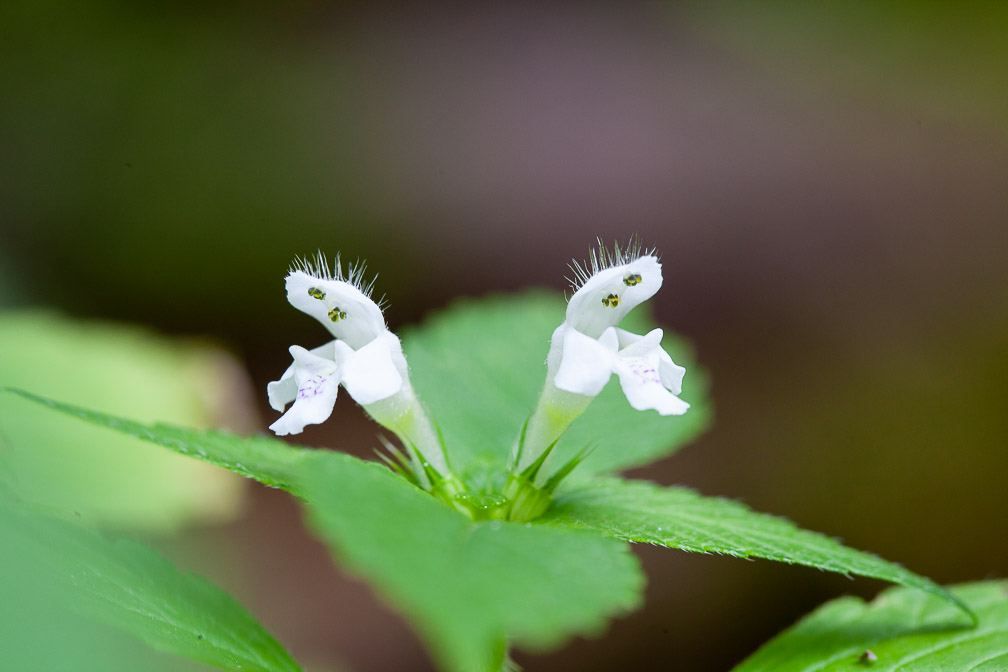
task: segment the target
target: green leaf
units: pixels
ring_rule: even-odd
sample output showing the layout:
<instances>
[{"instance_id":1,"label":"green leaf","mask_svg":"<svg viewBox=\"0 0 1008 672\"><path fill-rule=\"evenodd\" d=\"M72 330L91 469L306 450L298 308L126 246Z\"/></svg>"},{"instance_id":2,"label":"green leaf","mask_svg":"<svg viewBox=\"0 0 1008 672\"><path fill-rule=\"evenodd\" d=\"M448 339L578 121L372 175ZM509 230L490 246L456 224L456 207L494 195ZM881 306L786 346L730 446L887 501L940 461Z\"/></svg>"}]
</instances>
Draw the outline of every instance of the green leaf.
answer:
<instances>
[{"instance_id":1,"label":"green leaf","mask_svg":"<svg viewBox=\"0 0 1008 672\"><path fill-rule=\"evenodd\" d=\"M42 398L24 391L10 390L23 397L96 424L120 431L298 494L314 505L307 507L316 526L345 565L376 586L389 602L403 610L429 642L438 660L453 670L492 669L505 653L504 642L511 637L534 650L556 646L571 635L598 633L610 616L630 610L639 603L643 580L638 564L625 545L594 534L496 521L475 523L379 465L334 452L294 448L276 439L252 438L159 425L150 426Z\"/></svg>"},{"instance_id":2,"label":"green leaf","mask_svg":"<svg viewBox=\"0 0 1008 672\"><path fill-rule=\"evenodd\" d=\"M760 558L793 564L799 564L847 575L851 574L880 579L921 589L957 605L969 614L969 609L954 596L930 580L876 556L849 548L824 535L800 529L788 520L755 512L737 502L704 496L684 488L659 486L648 482L623 480L612 477L573 485L559 493L543 522L578 529L594 529L621 540L650 543L691 552L727 554L735 557Z\"/></svg>"},{"instance_id":3,"label":"green leaf","mask_svg":"<svg viewBox=\"0 0 1008 672\"><path fill-rule=\"evenodd\" d=\"M944 599L906 588L891 588L869 603L853 597L843 597L827 603L772 640L736 668L734 672L832 672L869 669L878 672L907 672L914 670L992 672L1008 669L1008 581L990 581L951 587L950 594L977 613L979 624L973 628L962 627L960 613Z\"/></svg>"},{"instance_id":4,"label":"green leaf","mask_svg":"<svg viewBox=\"0 0 1008 672\"><path fill-rule=\"evenodd\" d=\"M452 463L464 473L469 465L504 463L543 386L546 373L545 361L552 332L563 320L567 305L559 295L528 291L522 294L463 301L403 334L403 345L411 367L411 381L442 429ZM711 415L705 401L706 377L695 364L687 344L668 333L662 343L676 362L687 367L683 398L693 405L686 416L663 417L652 411L637 412L628 405L615 378L593 402L586 413L575 422L557 446L555 464L562 464L589 445L596 448L578 469L578 474L612 471L641 465L670 454L704 429ZM644 332L650 323L645 310L639 308L622 324L626 329Z\"/></svg>"},{"instance_id":5,"label":"green leaf","mask_svg":"<svg viewBox=\"0 0 1008 672\"><path fill-rule=\"evenodd\" d=\"M135 327L74 320L38 311L0 312L0 384L25 388L93 408L147 421L157 420L198 427L243 420L246 381L235 362L220 351L204 344L162 338ZM138 450L135 438L112 435L4 396L0 400L0 438L8 449L5 458L16 479L11 484L21 499L69 512L78 511L90 519L113 527L171 532L194 520L212 522L233 519L243 502L245 483L229 474L163 451Z\"/></svg>"},{"instance_id":6,"label":"green leaf","mask_svg":"<svg viewBox=\"0 0 1008 672\"><path fill-rule=\"evenodd\" d=\"M74 609L131 634L154 648L203 662L226 670L272 672L296 672L301 669L264 628L231 596L197 575L180 573L156 552L142 544L126 540L110 541L81 526L13 509L6 501L0 507L0 535L5 541L4 550L32 559L41 569L40 576L49 578L54 590L68 593L67 599ZM55 631L49 634L55 638L61 635Z\"/></svg>"},{"instance_id":7,"label":"green leaf","mask_svg":"<svg viewBox=\"0 0 1008 672\"><path fill-rule=\"evenodd\" d=\"M13 534L5 513L0 511L0 576L0 632L2 669L22 672L64 671L83 672L189 672L198 668L202 672L212 669L202 664L157 652L127 634L75 612L72 596L47 573L41 570L39 561L25 554L22 541Z\"/></svg>"},{"instance_id":8,"label":"green leaf","mask_svg":"<svg viewBox=\"0 0 1008 672\"><path fill-rule=\"evenodd\" d=\"M272 487L284 489L298 494L296 476L306 455L317 451L293 447L279 440L266 437L243 438L226 432L196 430L161 424L149 425L45 398L23 390L4 388L8 391L27 399L81 419L161 446L178 453L224 468Z\"/></svg>"},{"instance_id":9,"label":"green leaf","mask_svg":"<svg viewBox=\"0 0 1008 672\"><path fill-rule=\"evenodd\" d=\"M316 530L330 544L339 564L371 582L385 599L406 613L430 646L438 662L447 669L469 672L500 669L503 641L511 639L524 646L540 649L556 646L573 634L598 634L611 615L630 610L639 604L643 582L638 563L626 545L591 533L495 521L474 523L380 466L336 453L315 460L306 483L310 518Z\"/></svg>"}]
</instances>

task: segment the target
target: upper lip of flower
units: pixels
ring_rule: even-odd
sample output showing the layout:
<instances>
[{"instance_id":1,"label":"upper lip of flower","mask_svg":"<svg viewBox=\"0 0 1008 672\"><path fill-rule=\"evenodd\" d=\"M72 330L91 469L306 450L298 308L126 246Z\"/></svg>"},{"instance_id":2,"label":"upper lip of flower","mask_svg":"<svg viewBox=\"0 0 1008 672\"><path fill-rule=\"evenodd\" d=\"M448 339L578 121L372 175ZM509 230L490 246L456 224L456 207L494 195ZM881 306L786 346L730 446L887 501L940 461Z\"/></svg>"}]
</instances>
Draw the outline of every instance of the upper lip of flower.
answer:
<instances>
[{"instance_id":1,"label":"upper lip of flower","mask_svg":"<svg viewBox=\"0 0 1008 672\"><path fill-rule=\"evenodd\" d=\"M314 276L300 270L294 270L286 278L287 299L292 305L318 320L334 336L356 350L375 339L382 333L387 331L381 309L370 297L354 285L342 280Z\"/></svg>"},{"instance_id":2,"label":"upper lip of flower","mask_svg":"<svg viewBox=\"0 0 1008 672\"><path fill-rule=\"evenodd\" d=\"M577 278L576 289L569 301L565 320L567 324L590 337L598 339L607 328L617 326L633 308L650 298L658 291L662 284L661 264L652 253L630 259L617 255L618 264L594 269L591 275L587 275L588 271L579 264L574 265ZM593 267L598 265L598 257L593 255Z\"/></svg>"}]
</instances>

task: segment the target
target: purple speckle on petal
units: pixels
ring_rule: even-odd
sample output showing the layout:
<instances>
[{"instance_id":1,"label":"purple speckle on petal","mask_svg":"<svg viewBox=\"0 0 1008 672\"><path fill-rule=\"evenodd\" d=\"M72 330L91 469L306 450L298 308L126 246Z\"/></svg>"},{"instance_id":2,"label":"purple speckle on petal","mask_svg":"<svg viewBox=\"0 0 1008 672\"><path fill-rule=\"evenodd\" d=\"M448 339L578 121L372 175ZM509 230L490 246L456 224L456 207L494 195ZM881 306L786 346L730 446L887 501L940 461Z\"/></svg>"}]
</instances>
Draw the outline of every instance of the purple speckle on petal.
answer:
<instances>
[{"instance_id":1,"label":"purple speckle on petal","mask_svg":"<svg viewBox=\"0 0 1008 672\"><path fill-rule=\"evenodd\" d=\"M309 399L322 394L325 383L327 379L320 375L314 375L303 383L298 390L298 399Z\"/></svg>"},{"instance_id":2,"label":"purple speckle on petal","mask_svg":"<svg viewBox=\"0 0 1008 672\"><path fill-rule=\"evenodd\" d=\"M656 383L660 384L660 379L658 375L657 369L646 364L642 361L638 359L630 364L630 368L633 374L643 383L651 384Z\"/></svg>"}]
</instances>

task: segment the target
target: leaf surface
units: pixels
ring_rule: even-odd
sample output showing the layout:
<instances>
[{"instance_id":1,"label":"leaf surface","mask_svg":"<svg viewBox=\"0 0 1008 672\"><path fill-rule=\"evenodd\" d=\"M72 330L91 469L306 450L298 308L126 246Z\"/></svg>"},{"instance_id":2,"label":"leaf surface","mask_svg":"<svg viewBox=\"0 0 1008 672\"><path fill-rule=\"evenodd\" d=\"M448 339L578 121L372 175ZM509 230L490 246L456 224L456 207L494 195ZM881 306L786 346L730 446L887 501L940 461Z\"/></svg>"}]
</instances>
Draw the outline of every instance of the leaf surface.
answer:
<instances>
[{"instance_id":1,"label":"leaf surface","mask_svg":"<svg viewBox=\"0 0 1008 672\"><path fill-rule=\"evenodd\" d=\"M0 534L5 540L4 551L30 559L41 568L39 576L50 579L44 583L63 593L73 609L131 634L156 649L193 659L225 670L271 672L296 672L301 669L268 632L231 596L198 575L180 573L166 560L149 547L129 540L109 540L80 525L12 509L7 502L0 511Z\"/></svg>"},{"instance_id":2,"label":"leaf surface","mask_svg":"<svg viewBox=\"0 0 1008 672\"><path fill-rule=\"evenodd\" d=\"M453 511L381 466L344 455L316 459L307 481L308 516L317 532L329 543L340 565L368 580L387 601L404 612L427 641L439 663L447 669L467 672L500 669L501 643L508 639L534 649L555 647L572 635L598 633L612 615L628 611L640 603L643 580L637 561L624 544L593 533L497 521L475 522Z\"/></svg>"},{"instance_id":3,"label":"leaf surface","mask_svg":"<svg viewBox=\"0 0 1008 672\"><path fill-rule=\"evenodd\" d=\"M855 597L844 597L828 602L773 639L736 668L734 672L833 672L868 669L877 672L909 672L922 670L968 672L997 672L1008 669L1008 581L990 581L951 587L950 592L974 611L980 621L975 628L962 627L961 613L944 599L908 588L893 588L885 591L869 604ZM869 662L870 655L878 660Z\"/></svg>"},{"instance_id":4,"label":"leaf surface","mask_svg":"<svg viewBox=\"0 0 1008 672\"><path fill-rule=\"evenodd\" d=\"M969 609L939 585L898 565L868 553L852 549L825 535L801 529L786 519L756 512L737 502L724 499L704 496L686 488L658 486L652 483L610 477L571 485L557 496L542 522L578 529L594 529L621 540L649 543L691 552L714 553L747 558L761 558L792 564L799 564L837 573L875 578L921 589L957 605L968 613Z\"/></svg>"}]
</instances>

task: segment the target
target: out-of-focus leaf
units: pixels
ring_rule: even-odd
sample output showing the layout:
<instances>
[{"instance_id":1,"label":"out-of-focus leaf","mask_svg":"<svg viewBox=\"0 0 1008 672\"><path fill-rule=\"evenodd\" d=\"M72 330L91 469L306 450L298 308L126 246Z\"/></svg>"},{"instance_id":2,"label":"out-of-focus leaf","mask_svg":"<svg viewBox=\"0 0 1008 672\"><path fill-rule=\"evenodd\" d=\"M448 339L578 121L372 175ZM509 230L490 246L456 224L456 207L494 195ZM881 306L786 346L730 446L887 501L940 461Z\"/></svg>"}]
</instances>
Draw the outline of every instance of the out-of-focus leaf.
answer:
<instances>
[{"instance_id":1,"label":"out-of-focus leaf","mask_svg":"<svg viewBox=\"0 0 1008 672\"><path fill-rule=\"evenodd\" d=\"M772 640L736 668L735 672L831 672L868 669L878 672L942 671L997 672L1008 668L1008 581L990 581L951 587L949 592L977 613L979 624L974 628L956 627L962 620L956 608L944 599L908 588L891 588L869 603L853 597L843 597L827 603Z\"/></svg>"},{"instance_id":2,"label":"out-of-focus leaf","mask_svg":"<svg viewBox=\"0 0 1008 672\"><path fill-rule=\"evenodd\" d=\"M225 670L271 672L297 672L301 669L264 628L231 596L199 576L181 573L149 547L127 540L111 541L79 525L13 509L8 501L0 505L0 530L5 541L4 552L23 557L39 569L34 574L45 578L55 592L65 593L65 600L73 609L131 634L156 649L206 663ZM57 640L61 635L58 629L49 629L48 636Z\"/></svg>"},{"instance_id":3,"label":"out-of-focus leaf","mask_svg":"<svg viewBox=\"0 0 1008 672\"><path fill-rule=\"evenodd\" d=\"M561 297L539 291L460 303L403 334L404 347L411 367L411 378L419 394L441 426L450 456L463 473L469 464L506 462L522 426L532 411L545 380L545 364L551 333L564 320L565 304ZM674 360L688 368L682 397L693 405L684 417L663 417L654 412L637 412L629 406L615 377L558 443L556 464L561 464L588 445L596 448L578 469L579 474L617 470L641 465L670 454L700 432L709 420L710 412L706 402L706 378L694 362L687 345L669 333L662 342ZM641 307L623 323L628 330L645 331L649 322Z\"/></svg>"},{"instance_id":4,"label":"out-of-focus leaf","mask_svg":"<svg viewBox=\"0 0 1008 672\"><path fill-rule=\"evenodd\" d=\"M158 420L197 426L218 424L227 418L241 422L246 406L247 384L234 361L210 347L159 338L134 328L74 321L43 313L0 313L0 385L21 387L95 408L147 421ZM242 500L242 480L168 453L141 449L134 439L112 435L27 404L7 395L0 395L0 445L8 468L4 476L20 498L82 514L95 521L115 526L169 531L193 519L220 520L234 516Z\"/></svg>"},{"instance_id":5,"label":"out-of-focus leaf","mask_svg":"<svg viewBox=\"0 0 1008 672\"><path fill-rule=\"evenodd\" d=\"M0 511L0 573L3 579L0 583L0 668L20 672L44 672L70 670L74 672L183 672L212 669L195 661L189 662L153 650L126 634L73 611L73 598L52 581L51 572L42 571L37 560L24 553L22 535L15 535L4 512Z\"/></svg>"},{"instance_id":6,"label":"out-of-focus leaf","mask_svg":"<svg viewBox=\"0 0 1008 672\"><path fill-rule=\"evenodd\" d=\"M624 612L639 604L643 580L637 562L624 544L585 532L493 521L475 522L450 509L382 467L344 455L333 454L311 458L315 465L307 477L308 512L314 528L330 545L339 563L370 582L384 598L407 614L445 668L462 672L499 670L506 639L536 650L557 646L573 634L597 634L612 615Z\"/></svg>"},{"instance_id":7,"label":"out-of-focus leaf","mask_svg":"<svg viewBox=\"0 0 1008 672\"><path fill-rule=\"evenodd\" d=\"M692 552L715 553L747 558L752 557L808 566L828 571L876 578L917 588L935 595L970 613L963 603L939 585L898 565L867 553L849 548L822 534L801 529L786 519L755 512L737 502L704 496L690 490L610 477L574 485L562 491L542 522L578 529L593 529L622 540L649 543Z\"/></svg>"},{"instance_id":8,"label":"out-of-focus leaf","mask_svg":"<svg viewBox=\"0 0 1008 672\"><path fill-rule=\"evenodd\" d=\"M24 398L100 426L159 445L179 454L194 458L256 480L269 486L283 489L299 494L298 475L304 469L303 460L307 454L318 451L293 447L280 440L264 437L245 438L224 432L191 429L161 424L149 425L45 398L22 390L10 389L9 391Z\"/></svg>"}]
</instances>

